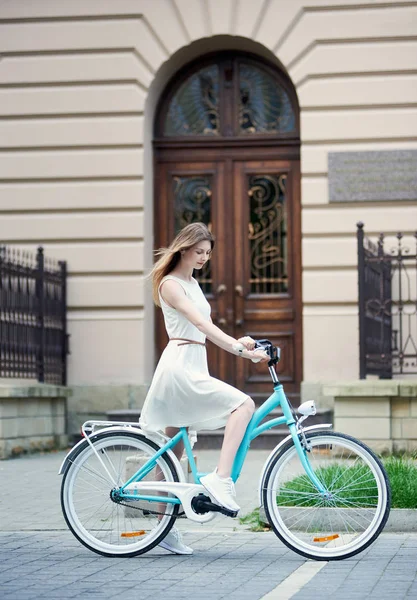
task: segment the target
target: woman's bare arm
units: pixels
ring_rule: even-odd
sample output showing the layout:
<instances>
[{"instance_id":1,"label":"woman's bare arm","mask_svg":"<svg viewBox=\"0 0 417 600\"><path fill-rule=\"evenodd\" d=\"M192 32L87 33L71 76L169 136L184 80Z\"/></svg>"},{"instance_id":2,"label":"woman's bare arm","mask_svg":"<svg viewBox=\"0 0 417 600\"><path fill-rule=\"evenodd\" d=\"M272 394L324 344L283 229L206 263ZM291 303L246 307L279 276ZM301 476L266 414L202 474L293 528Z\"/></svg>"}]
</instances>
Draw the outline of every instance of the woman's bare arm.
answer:
<instances>
[{"instance_id":1,"label":"woman's bare arm","mask_svg":"<svg viewBox=\"0 0 417 600\"><path fill-rule=\"evenodd\" d=\"M165 302L179 312L184 316L211 341L228 352L236 354L234 347L239 341L225 333L218 327L208 320L204 318L187 297L181 285L173 280L166 280L161 287L161 294ZM246 358L264 358L260 352L244 350L241 355ZM268 356L265 360L269 360Z\"/></svg>"}]
</instances>

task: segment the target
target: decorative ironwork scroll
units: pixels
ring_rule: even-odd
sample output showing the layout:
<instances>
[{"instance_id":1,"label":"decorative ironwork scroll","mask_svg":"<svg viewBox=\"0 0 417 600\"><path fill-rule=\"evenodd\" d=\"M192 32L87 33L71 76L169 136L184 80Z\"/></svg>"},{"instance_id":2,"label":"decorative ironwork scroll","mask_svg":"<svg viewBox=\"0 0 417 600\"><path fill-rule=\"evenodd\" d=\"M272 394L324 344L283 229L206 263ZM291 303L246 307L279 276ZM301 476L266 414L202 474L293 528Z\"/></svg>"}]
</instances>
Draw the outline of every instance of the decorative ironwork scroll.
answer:
<instances>
[{"instance_id":1,"label":"decorative ironwork scroll","mask_svg":"<svg viewBox=\"0 0 417 600\"><path fill-rule=\"evenodd\" d=\"M271 294L286 293L288 289L287 260L287 225L285 195L285 191L287 175L253 175L248 177L249 215L250 269L250 288L252 294Z\"/></svg>"},{"instance_id":2,"label":"decorative ironwork scroll","mask_svg":"<svg viewBox=\"0 0 417 600\"><path fill-rule=\"evenodd\" d=\"M417 373L417 291L416 287L417 265L417 231L414 235L413 249L410 244L404 245L403 235L398 232L396 244L386 252L385 247L386 242L384 234L380 234L377 244L373 243L365 236L363 223L357 223L359 301L360 357L360 379L365 378L367 374L373 374L383 378L392 378L393 375Z\"/></svg>"},{"instance_id":3,"label":"decorative ironwork scroll","mask_svg":"<svg viewBox=\"0 0 417 600\"><path fill-rule=\"evenodd\" d=\"M217 65L211 65L200 70L187 79L183 85L178 89L170 103L164 126L164 135L169 136L186 135L219 135L219 70Z\"/></svg>"},{"instance_id":4,"label":"decorative ironwork scroll","mask_svg":"<svg viewBox=\"0 0 417 600\"><path fill-rule=\"evenodd\" d=\"M202 222L211 230L211 212L212 178L209 176L177 176L173 178L174 190L174 211L175 233L191 222ZM212 290L211 264L209 260L200 271L195 271L194 276L199 282L205 294L210 294Z\"/></svg>"},{"instance_id":5,"label":"decorative ironwork scroll","mask_svg":"<svg viewBox=\"0 0 417 600\"><path fill-rule=\"evenodd\" d=\"M240 91L239 108L239 133L244 135L251 134L269 133L273 134L282 133L289 133L295 130L295 115L288 94L278 82L265 71L258 67L243 63L239 69L239 87Z\"/></svg>"}]
</instances>

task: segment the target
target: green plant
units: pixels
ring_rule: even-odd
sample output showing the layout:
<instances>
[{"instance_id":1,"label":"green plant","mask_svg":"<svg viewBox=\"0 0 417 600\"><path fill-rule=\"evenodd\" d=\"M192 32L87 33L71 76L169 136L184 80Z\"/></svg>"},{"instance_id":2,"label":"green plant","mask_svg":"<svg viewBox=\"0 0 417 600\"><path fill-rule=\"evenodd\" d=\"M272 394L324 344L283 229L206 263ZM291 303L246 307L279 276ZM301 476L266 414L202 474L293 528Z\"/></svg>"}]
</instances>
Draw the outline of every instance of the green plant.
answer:
<instances>
[{"instance_id":1,"label":"green plant","mask_svg":"<svg viewBox=\"0 0 417 600\"><path fill-rule=\"evenodd\" d=\"M329 490L336 492L331 504L340 500L343 506L346 499L350 502L355 501L356 506L366 506L373 502L377 494L375 482L368 482L365 488L363 484L366 480L368 467L364 465L343 466L341 463L317 469L316 474ZM382 460L390 481L392 493L392 508L417 508L417 464L410 458L389 457ZM308 477L304 474L293 479L282 487L277 497L277 503L287 506L294 506L298 505L297 492L312 493L311 501L304 500L304 506L312 506L317 504L318 497L315 489Z\"/></svg>"},{"instance_id":2,"label":"green plant","mask_svg":"<svg viewBox=\"0 0 417 600\"><path fill-rule=\"evenodd\" d=\"M407 456L391 456L382 460L390 481L392 494L392 501L391 508L398 508L417 509L417 463L415 458ZM338 487L342 488L350 481L353 476L357 478L361 475L360 471L354 471L365 467L355 466L341 467L337 464L332 466L317 470L316 474L324 481L328 483L338 478ZM277 497L277 501L287 506L296 505L291 499L291 491L313 491L313 486L305 474L295 478L282 489ZM258 508L240 519L240 524L249 525L251 531L264 531L270 528L265 526L264 518L260 514L260 509ZM355 492L355 487L349 486L349 495L350 499ZM360 494L363 493L361 484L358 488ZM370 496L376 493L369 489Z\"/></svg>"},{"instance_id":3,"label":"green plant","mask_svg":"<svg viewBox=\"0 0 417 600\"><path fill-rule=\"evenodd\" d=\"M392 498L392 508L406 508L417 509L417 465L415 461L409 458L389 457L383 461L391 484Z\"/></svg>"},{"instance_id":4,"label":"green plant","mask_svg":"<svg viewBox=\"0 0 417 600\"><path fill-rule=\"evenodd\" d=\"M277 504L285 506L298 506L300 502L300 493L304 495L302 503L304 507L322 505L339 506L346 506L346 502L355 502L356 506L366 506L378 496L376 484L371 475L369 467L364 464L356 464L347 466L342 463L337 463L324 467L318 468L315 473L318 478L333 495L330 501L323 500L315 487L306 474L298 476L291 480L281 487L277 499Z\"/></svg>"},{"instance_id":5,"label":"green plant","mask_svg":"<svg viewBox=\"0 0 417 600\"><path fill-rule=\"evenodd\" d=\"M270 529L269 525L265 524L260 516L260 510L261 509L257 508L247 515L239 518L239 522L244 525L250 525L250 531L255 532L263 531L267 531Z\"/></svg>"}]
</instances>

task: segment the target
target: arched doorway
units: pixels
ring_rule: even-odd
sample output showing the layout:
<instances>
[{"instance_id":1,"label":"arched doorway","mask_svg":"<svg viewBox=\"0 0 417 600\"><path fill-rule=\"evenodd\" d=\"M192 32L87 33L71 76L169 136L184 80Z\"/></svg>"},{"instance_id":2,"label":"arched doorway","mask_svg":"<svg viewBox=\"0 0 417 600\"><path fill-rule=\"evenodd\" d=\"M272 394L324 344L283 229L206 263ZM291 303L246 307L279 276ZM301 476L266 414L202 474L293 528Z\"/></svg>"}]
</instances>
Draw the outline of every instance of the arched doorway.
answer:
<instances>
[{"instance_id":1,"label":"arched doorway","mask_svg":"<svg viewBox=\"0 0 417 600\"><path fill-rule=\"evenodd\" d=\"M290 394L298 395L302 375L300 173L299 109L295 91L288 77L267 62L245 53L226 52L209 55L188 65L173 77L162 96L156 112L154 139L155 191L154 216L156 248L167 245L177 231L191 221L204 221L216 236L216 249L205 271L196 275L212 307L212 321L229 334L238 338L245 334L258 338L268 338L282 347L280 376ZM209 344L209 365L212 374L244 390L254 398L261 398L270 393L270 377L264 368L245 360L237 361L235 357ZM160 314L157 318L157 347L161 352L167 341Z\"/></svg>"}]
</instances>

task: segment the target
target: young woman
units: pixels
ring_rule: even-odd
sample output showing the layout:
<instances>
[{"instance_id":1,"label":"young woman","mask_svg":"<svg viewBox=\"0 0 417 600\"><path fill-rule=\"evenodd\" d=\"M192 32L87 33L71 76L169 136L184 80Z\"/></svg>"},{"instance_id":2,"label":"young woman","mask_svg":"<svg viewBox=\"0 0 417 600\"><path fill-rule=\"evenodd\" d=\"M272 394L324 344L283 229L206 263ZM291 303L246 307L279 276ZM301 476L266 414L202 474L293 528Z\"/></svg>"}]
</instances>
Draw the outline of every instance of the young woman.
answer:
<instances>
[{"instance_id":1,"label":"young woman","mask_svg":"<svg viewBox=\"0 0 417 600\"><path fill-rule=\"evenodd\" d=\"M270 357L262 350L254 351L255 341L247 336L238 340L228 335L212 323L210 316L211 308L193 274L194 269L200 270L210 258L214 245L214 238L203 223L192 223L183 228L168 247L159 251L160 256L151 273L154 301L162 309L169 342L160 359L141 413L140 424L145 431L156 431L165 429L166 435L173 437L180 427L188 426L191 430L216 429L226 424L224 438L217 467L212 473L201 478L201 483L214 501L233 511L241 509L236 502L233 482L230 476L234 458L254 410L254 401L241 391L209 375L205 343L206 338L225 350L244 358L268 361ZM191 554L193 550L183 544L179 532L174 528L160 545L174 553ZM179 460L183 452L183 444L179 444L173 449ZM245 347L242 352L235 349L239 341Z\"/></svg>"}]
</instances>

